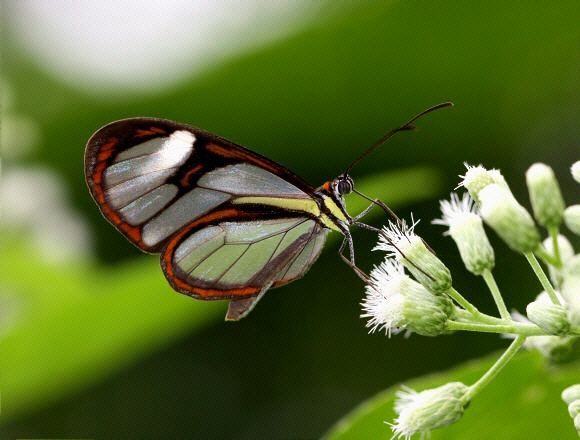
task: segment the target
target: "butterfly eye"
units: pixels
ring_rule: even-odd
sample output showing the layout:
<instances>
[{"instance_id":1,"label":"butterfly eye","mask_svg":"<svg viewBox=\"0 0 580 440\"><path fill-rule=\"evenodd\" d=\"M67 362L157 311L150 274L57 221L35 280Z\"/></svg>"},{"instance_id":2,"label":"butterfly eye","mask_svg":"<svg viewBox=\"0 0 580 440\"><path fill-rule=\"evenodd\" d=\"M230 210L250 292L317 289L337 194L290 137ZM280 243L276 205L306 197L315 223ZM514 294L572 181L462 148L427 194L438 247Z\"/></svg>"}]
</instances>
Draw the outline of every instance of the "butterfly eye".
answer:
<instances>
[{"instance_id":1,"label":"butterfly eye","mask_svg":"<svg viewBox=\"0 0 580 440\"><path fill-rule=\"evenodd\" d=\"M339 194L342 195L351 193L353 189L352 182L350 179L342 179L338 181L337 189Z\"/></svg>"}]
</instances>

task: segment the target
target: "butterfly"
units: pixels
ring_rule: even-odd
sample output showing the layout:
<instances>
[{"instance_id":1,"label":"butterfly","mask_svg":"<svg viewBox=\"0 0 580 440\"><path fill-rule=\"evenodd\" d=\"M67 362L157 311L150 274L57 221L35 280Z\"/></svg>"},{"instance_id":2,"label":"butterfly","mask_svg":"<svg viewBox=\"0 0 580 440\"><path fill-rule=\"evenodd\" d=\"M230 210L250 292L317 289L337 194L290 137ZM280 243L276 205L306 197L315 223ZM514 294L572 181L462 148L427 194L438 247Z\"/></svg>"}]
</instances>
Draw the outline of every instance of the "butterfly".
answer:
<instances>
[{"instance_id":1,"label":"butterfly","mask_svg":"<svg viewBox=\"0 0 580 440\"><path fill-rule=\"evenodd\" d=\"M352 167L397 132L415 129L413 122L424 114L453 104L443 103L425 110L402 126L387 133L350 164L344 173L316 188L310 185L290 170L259 154L202 129L168 120L153 118L131 118L109 123L91 136L85 149L85 177L91 194L105 218L136 246L147 253L160 253L163 273L174 290L194 298L204 300L230 300L226 320L237 320L247 315L267 290L288 284L302 277L319 257L329 231L339 232L344 238L339 250L340 257L366 282L368 276L356 266L350 226L379 230L358 221L376 204L392 217L396 217L386 205L357 191L349 174ZM370 207L353 218L346 210L344 196L353 191L370 201ZM349 256L343 254L348 244Z\"/></svg>"}]
</instances>

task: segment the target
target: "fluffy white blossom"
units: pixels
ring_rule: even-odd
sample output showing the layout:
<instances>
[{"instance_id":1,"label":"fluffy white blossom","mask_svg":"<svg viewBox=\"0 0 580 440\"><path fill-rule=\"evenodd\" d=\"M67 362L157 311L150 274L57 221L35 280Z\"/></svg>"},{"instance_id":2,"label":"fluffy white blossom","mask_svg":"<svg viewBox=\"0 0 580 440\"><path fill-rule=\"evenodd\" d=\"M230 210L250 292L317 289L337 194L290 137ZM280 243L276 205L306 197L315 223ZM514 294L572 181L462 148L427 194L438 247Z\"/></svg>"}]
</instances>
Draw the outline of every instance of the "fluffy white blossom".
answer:
<instances>
[{"instance_id":1,"label":"fluffy white blossom","mask_svg":"<svg viewBox=\"0 0 580 440\"><path fill-rule=\"evenodd\" d=\"M367 326L371 332L378 330L384 330L388 335L404 330L417 333L426 336L435 336L446 332L446 324L453 311L453 305L447 297L433 294L420 284L405 275L403 267L401 263L388 258L371 272L370 280L366 287L366 295L361 305L363 310L361 317L367 319Z\"/></svg>"},{"instance_id":2,"label":"fluffy white blossom","mask_svg":"<svg viewBox=\"0 0 580 440\"><path fill-rule=\"evenodd\" d=\"M466 174L458 176L462 179L458 186L459 187L465 187L475 201L479 202L479 194L482 189L491 184L497 184L509 190L509 187L499 169L487 169L481 165L474 166L464 163L466 170Z\"/></svg>"},{"instance_id":3,"label":"fluffy white blossom","mask_svg":"<svg viewBox=\"0 0 580 440\"><path fill-rule=\"evenodd\" d=\"M460 382L451 382L440 387L419 392L406 387L397 393L397 399L395 403L395 410L398 416L391 425L395 438L409 439L416 433L427 433L434 429L446 426L455 422L461 418L468 402L466 398L469 387Z\"/></svg>"},{"instance_id":4,"label":"fluffy white blossom","mask_svg":"<svg viewBox=\"0 0 580 440\"><path fill-rule=\"evenodd\" d=\"M447 291L451 288L452 282L451 275L448 269L439 258L438 259L421 238L415 234L414 229L417 223L416 221L409 226L404 221L395 223L391 221L387 226L383 227L379 235L379 242L375 248L386 252L389 256L393 257L402 263L414 277L418 281L423 285L432 291L438 293L443 293Z\"/></svg>"}]
</instances>

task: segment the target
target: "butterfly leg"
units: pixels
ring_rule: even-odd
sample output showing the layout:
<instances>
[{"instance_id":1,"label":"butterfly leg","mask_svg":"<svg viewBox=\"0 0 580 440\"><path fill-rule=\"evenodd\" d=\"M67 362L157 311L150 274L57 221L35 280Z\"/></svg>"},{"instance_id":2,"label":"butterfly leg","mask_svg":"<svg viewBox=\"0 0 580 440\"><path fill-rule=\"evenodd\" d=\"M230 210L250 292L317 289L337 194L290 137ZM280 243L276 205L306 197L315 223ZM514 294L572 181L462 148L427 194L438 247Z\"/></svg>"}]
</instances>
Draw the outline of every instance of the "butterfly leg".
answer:
<instances>
[{"instance_id":1,"label":"butterfly leg","mask_svg":"<svg viewBox=\"0 0 580 440\"><path fill-rule=\"evenodd\" d=\"M352 238L350 234L346 234L342 242L338 252L341 259L352 269L353 269L357 276L366 283L369 281L369 278L364 271L356 266L354 255L354 246ZM346 257L343 252L348 243L349 249L350 258Z\"/></svg>"},{"instance_id":2,"label":"butterfly leg","mask_svg":"<svg viewBox=\"0 0 580 440\"><path fill-rule=\"evenodd\" d=\"M377 205L374 202L372 203L360 213L353 218L351 220L352 223L354 223L366 216L372 209L372 208Z\"/></svg>"},{"instance_id":3,"label":"butterfly leg","mask_svg":"<svg viewBox=\"0 0 580 440\"><path fill-rule=\"evenodd\" d=\"M353 223L356 222L365 216L373 208L371 207L377 206L381 208L387 215L390 219L400 225L401 220L384 202L379 199L372 199L361 193L355 190L355 192L372 203L364 210L356 216L351 220Z\"/></svg>"},{"instance_id":4,"label":"butterfly leg","mask_svg":"<svg viewBox=\"0 0 580 440\"><path fill-rule=\"evenodd\" d=\"M405 255L393 242L389 240L384 236L382 237L388 241L390 245L391 245L399 252L401 256L426 276L431 279L433 279L433 277L422 269L416 264L408 258ZM380 229L372 226L361 222L353 222L352 224L361 228L362 229L370 230L374 232L380 233Z\"/></svg>"},{"instance_id":5,"label":"butterfly leg","mask_svg":"<svg viewBox=\"0 0 580 440\"><path fill-rule=\"evenodd\" d=\"M402 224L402 220L382 201L379 199L372 199L362 193L358 191L354 190L357 194L372 202L368 207L356 216L350 220L352 225L353 224L360 227L378 232L380 230L358 222L362 218L371 210L374 205L379 206L398 226ZM423 240L422 240L426 247L435 255L436 255L435 251Z\"/></svg>"}]
</instances>

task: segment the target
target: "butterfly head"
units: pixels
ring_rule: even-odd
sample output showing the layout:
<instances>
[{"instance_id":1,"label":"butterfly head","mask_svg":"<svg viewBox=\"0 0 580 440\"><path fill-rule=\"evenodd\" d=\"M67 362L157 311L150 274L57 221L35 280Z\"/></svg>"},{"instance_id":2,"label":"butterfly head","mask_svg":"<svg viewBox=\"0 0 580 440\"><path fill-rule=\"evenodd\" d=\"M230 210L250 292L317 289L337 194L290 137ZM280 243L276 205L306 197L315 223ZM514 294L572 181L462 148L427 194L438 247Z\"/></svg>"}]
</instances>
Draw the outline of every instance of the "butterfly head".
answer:
<instances>
[{"instance_id":1,"label":"butterfly head","mask_svg":"<svg viewBox=\"0 0 580 440\"><path fill-rule=\"evenodd\" d=\"M345 195L349 194L353 191L354 187L354 181L350 176L346 174L342 174L334 180L326 182L322 187L326 192L330 193L336 197L336 198L341 199Z\"/></svg>"}]
</instances>

